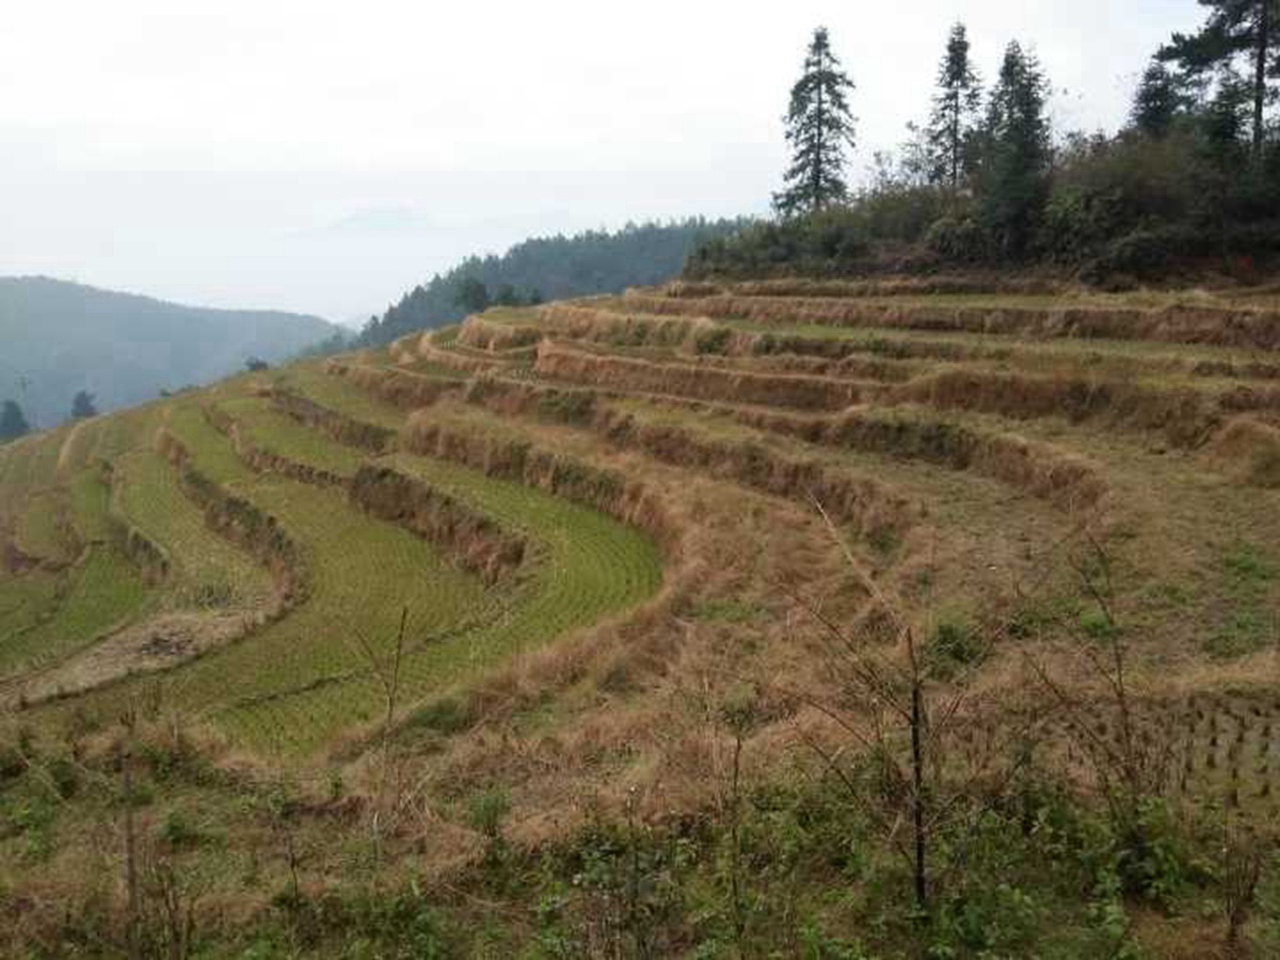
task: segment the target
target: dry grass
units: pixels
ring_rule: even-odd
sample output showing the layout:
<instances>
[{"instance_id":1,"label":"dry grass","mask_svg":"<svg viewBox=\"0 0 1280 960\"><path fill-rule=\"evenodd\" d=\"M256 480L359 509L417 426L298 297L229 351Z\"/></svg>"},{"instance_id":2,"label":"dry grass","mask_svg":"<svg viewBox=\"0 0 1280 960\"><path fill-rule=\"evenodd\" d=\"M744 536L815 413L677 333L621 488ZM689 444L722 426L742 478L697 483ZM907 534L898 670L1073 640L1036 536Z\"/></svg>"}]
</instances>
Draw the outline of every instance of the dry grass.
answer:
<instances>
[{"instance_id":1,"label":"dry grass","mask_svg":"<svg viewBox=\"0 0 1280 960\"><path fill-rule=\"evenodd\" d=\"M712 365L660 364L614 356L602 356L547 342L540 344L535 370L542 376L618 389L673 395L704 400L720 400L762 405L773 405L803 409L837 410L858 403L864 390L858 383L828 377L762 374L723 369Z\"/></svg>"},{"instance_id":2,"label":"dry grass","mask_svg":"<svg viewBox=\"0 0 1280 960\"><path fill-rule=\"evenodd\" d=\"M436 877L482 860L487 844L461 812L476 793L502 788L512 800L505 840L538 851L604 813L672 824L725 805L736 739L722 721L727 705L746 706L742 769L752 782L811 776L802 743L839 744L841 731L813 705L841 693L815 643L814 609L889 661L904 657L874 595L896 597L924 649L938 643L940 695L960 676L970 685L960 768L1006 748L1035 690L1032 659L1088 706L1101 737L1115 739L1105 686L1081 667L1079 653L1117 634L1131 644L1137 724L1156 746L1183 751L1171 795L1188 806L1217 801L1253 818L1274 817L1280 719L1268 685L1275 670L1274 620L1280 605L1280 517L1273 489L1280 484L1280 393L1255 385L1279 371L1274 315L1210 296L1104 298L1031 283L943 277L929 282L705 284L470 318L455 334L406 338L388 350L329 362L330 390L285 370L282 389L259 378L260 401L244 401L245 382L207 394L211 416L253 467L345 490L374 515L430 536L500 589L521 579L538 539L516 525L494 522L458 489L434 488L425 465L458 464L601 511L652 533L667 564L660 593L647 602L433 688L422 707L392 726L409 803L386 842L418 873ZM308 569L275 523L253 504L256 477L211 484L170 434L160 441L213 530L242 544L275 572L283 599L306 593ZM379 781L380 716L349 728L326 754L358 796L342 806L317 787L305 798L309 856L322 860L325 836L350 838L365 829ZM267 399L317 444L341 445L352 469L321 469L272 445L236 418ZM1115 620L1102 617L1070 580L1069 552L1086 532L1115 550ZM1045 761L1082 792L1098 787L1061 710L1042 710ZM68 462L81 462L90 432L58 440ZM1142 920L1148 942L1174 948L1160 918ZM965 639L995 638L969 663ZM130 651L101 646L102 659L130 663ZM1177 946L1188 957L1208 945L1209 935ZM376 417L343 400L357 391ZM814 502L838 525L834 543Z\"/></svg>"},{"instance_id":3,"label":"dry grass","mask_svg":"<svg viewBox=\"0 0 1280 960\"><path fill-rule=\"evenodd\" d=\"M1063 305L1057 297L1046 297L1023 304L1008 305L999 298L949 304L930 297L915 303L900 297L882 301L855 298L753 297L734 292L704 299L668 298L642 292L628 292L627 303L633 310L660 315L676 315L748 320L782 325L803 324L964 332L976 334L1024 335L1202 344L1270 350L1280 347L1280 326L1275 308L1245 308L1194 302L1177 302L1161 306L1136 306L1120 304Z\"/></svg>"}]
</instances>

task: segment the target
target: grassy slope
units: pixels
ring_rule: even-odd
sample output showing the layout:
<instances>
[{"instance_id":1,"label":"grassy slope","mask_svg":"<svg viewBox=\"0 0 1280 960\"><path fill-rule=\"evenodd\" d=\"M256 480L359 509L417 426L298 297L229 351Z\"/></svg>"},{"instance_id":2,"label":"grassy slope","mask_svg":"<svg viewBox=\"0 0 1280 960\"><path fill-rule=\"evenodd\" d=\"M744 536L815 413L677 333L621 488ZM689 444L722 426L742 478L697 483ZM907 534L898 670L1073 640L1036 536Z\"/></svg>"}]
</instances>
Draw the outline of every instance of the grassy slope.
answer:
<instances>
[{"instance_id":1,"label":"grassy slope","mask_svg":"<svg viewBox=\"0 0 1280 960\"><path fill-rule=\"evenodd\" d=\"M262 753L308 756L380 716L382 692L350 638L358 628L385 656L404 603L411 613L403 708L429 704L401 736L413 815L376 843L364 804L377 805L379 754L349 766L330 764L311 788L228 773L211 773L158 722L143 756L145 834L193 876L206 876L219 905L246 901L251 922L218 930L228 954L372 956L451 943L459 956L583 956L602 944L673 956L1030 956L1211 956L1219 947L1221 822L1264 831L1277 812L1280 714L1272 663L1280 598L1280 514L1276 490L1247 485L1212 448L1170 447L1159 430L915 405L862 411L887 420L1031 439L1040 450L1087 458L1106 478L1106 497L1087 513L1066 511L972 465L936 465L905 449L868 453L743 424L730 401L708 406L640 392L596 405L704 441L752 446L768 459L812 459L845 476L873 478L920 509L899 543L845 539L855 561L908 606L932 658L1012 617L977 677L991 719L973 727L962 766L984 742L1007 754L1001 711L1029 692L1041 711L1052 701L1026 671L1026 657L1057 656L1058 641L1098 650L1119 636L1126 642L1144 732L1176 752L1166 798L1182 821L1144 823L1150 843L1137 850L1087 795L1074 793L1093 773L1050 726L1033 772L931 852L962 867L939 880L933 925L912 921L908 872L837 780L815 775L806 737L835 736L843 758L860 752L781 687L797 683L813 698L840 695L794 596L805 589L860 641L882 635L855 579L822 577L826 531L802 510L803 489L766 497L741 479L616 444L567 408L488 409L454 396L420 416L461 433L529 442L650 484L681 516L701 564L687 598L628 629L625 619L603 631L595 658L565 666L525 654L654 594L661 576L657 551L647 536L561 499L440 460L393 452L384 459L530 538L536 559L516 584L487 592L428 545L351 507L342 492L250 472L197 406L213 400L257 446L347 477L367 458L280 414L243 379L167 406L168 426L194 452L197 468L277 517L311 565L312 597L284 620L167 678L163 697ZM942 363L918 358L903 366L914 378L944 367L1048 376L1067 373L1218 391L1229 383L1187 376L1173 361L1258 355L1195 346L813 327L806 336L864 338L868 353L893 354L893 343L940 341L974 351ZM108 792L42 822L38 782L25 775L0 795L1 847L22 877L58 883L57 857L88 848L89 823L115 817ZM113 417L75 446L111 451L123 468L122 502L133 519L184 557L203 541L197 516L182 509L164 465L116 431ZM407 416L311 363L272 374L291 389L357 419L396 429ZM1106 542L1108 617L1077 581L1082 523ZM147 699L153 682L123 684L50 713L65 723ZM0 480L40 503L50 482L47 450L20 466L0 453ZM1271 864L1248 935L1263 953L1274 944L1280 896ZM258 576L233 552L186 563L179 581ZM500 357L492 375L523 385L569 386ZM0 618L6 595L40 590L32 575L0 582ZM969 298L962 303L1045 307L1057 300ZM693 359L670 347L633 352L657 363ZM27 516L28 542L50 541L45 518ZM486 355L436 338L462 364ZM1086 658L1049 660L1071 682ZM1088 718L1115 737L1105 699ZM387 368L393 359L382 351L352 361ZM493 314L487 321L531 324L529 316ZM629 347L593 345L585 353L633 353ZM85 454L62 457L72 479ZM732 787L741 749L743 797ZM57 756L50 725L40 748ZM451 369L426 359L423 374Z\"/></svg>"},{"instance_id":2,"label":"grassy slope","mask_svg":"<svg viewBox=\"0 0 1280 960\"><path fill-rule=\"evenodd\" d=\"M9 674L21 667L44 665L82 649L111 630L137 617L152 595L136 570L108 539L106 515L110 507L111 490L92 471L76 474L69 486L73 524L80 538L89 544L74 568L68 572L60 586L57 601L42 619L8 636L0 646L0 669Z\"/></svg>"},{"instance_id":3,"label":"grassy slope","mask_svg":"<svg viewBox=\"0 0 1280 960\"><path fill-rule=\"evenodd\" d=\"M150 450L136 450L117 459L121 488L120 507L129 520L167 552L172 564L170 590L173 595L171 602L176 607L230 606L249 607L261 602L272 592L272 586L267 571L245 553L220 538L211 536L200 511L183 493L174 468Z\"/></svg>"},{"instance_id":4,"label":"grassy slope","mask_svg":"<svg viewBox=\"0 0 1280 960\"><path fill-rule=\"evenodd\" d=\"M303 755L334 741L341 732L375 720L382 694L357 639L362 637L381 657L389 653L402 607L410 610L402 699L408 704L498 663L515 651L529 650L653 594L660 579L656 550L648 538L594 512L514 484L491 480L476 472L415 457L400 464L405 470L471 501L476 507L534 538L536 559L519 583L487 594L475 579L452 566L435 547L390 524L374 521L346 501L345 494L250 471L192 401L175 403L164 417L169 430L193 452L195 468L275 517L302 549L311 579L309 596L299 609L244 641L177 672L165 683L174 698L245 743L267 752ZM169 590L180 598L203 585L229 583L248 597L263 592L262 574L237 551L209 538L193 508L180 497L171 469L146 450L137 449L119 458L122 507L130 518L174 554L178 568ZM268 401L242 394L243 384L229 384L216 401L252 443L295 460L350 476L364 458L273 410ZM106 716L132 694L141 680L85 697L83 707ZM365 413L358 393L347 392L346 399Z\"/></svg>"}]
</instances>

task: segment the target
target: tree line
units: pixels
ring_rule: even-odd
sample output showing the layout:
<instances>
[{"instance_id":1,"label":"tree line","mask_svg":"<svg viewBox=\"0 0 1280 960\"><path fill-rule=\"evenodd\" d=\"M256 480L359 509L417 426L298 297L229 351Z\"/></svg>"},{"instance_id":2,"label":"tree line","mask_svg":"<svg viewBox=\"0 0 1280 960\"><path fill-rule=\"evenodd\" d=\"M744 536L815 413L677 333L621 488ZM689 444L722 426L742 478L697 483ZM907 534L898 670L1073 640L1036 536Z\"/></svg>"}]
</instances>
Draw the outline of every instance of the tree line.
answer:
<instances>
[{"instance_id":1,"label":"tree line","mask_svg":"<svg viewBox=\"0 0 1280 960\"><path fill-rule=\"evenodd\" d=\"M0 406L0 445L27 435L33 429L26 413L18 402L12 399L6 399ZM95 395L85 390L79 390L73 398L70 410L70 419L74 420L91 418L98 415Z\"/></svg>"},{"instance_id":2,"label":"tree line","mask_svg":"<svg viewBox=\"0 0 1280 960\"><path fill-rule=\"evenodd\" d=\"M853 192L846 178L850 155L858 146L851 101L857 87L836 56L827 29L816 29L783 121L792 158L773 202L777 217L704 245L691 256L686 272L691 276L874 266L889 250L894 265L936 261L1065 263L1104 273L1158 271L1191 257L1280 252L1280 126L1267 109L1280 98L1280 0L1199 0L1208 13L1202 29L1192 34L1175 34L1155 52L1133 95L1131 112L1123 128L1113 135L1054 131L1048 112L1051 82L1037 56L1019 40L1007 44L993 83L984 85L964 23L952 26L939 64L934 95L926 120L906 125L910 135L898 150L874 155L870 184Z\"/></svg>"},{"instance_id":3,"label":"tree line","mask_svg":"<svg viewBox=\"0 0 1280 960\"><path fill-rule=\"evenodd\" d=\"M732 233L746 223L741 220L713 220L697 217L666 223L629 224L616 232L591 230L570 236L537 237L521 242L502 255L473 256L408 292L380 317L372 316L359 335L359 346L378 346L417 330L440 327L492 306L519 306L537 304L544 300L622 291L627 286L660 283L679 273L690 251L707 240Z\"/></svg>"}]
</instances>

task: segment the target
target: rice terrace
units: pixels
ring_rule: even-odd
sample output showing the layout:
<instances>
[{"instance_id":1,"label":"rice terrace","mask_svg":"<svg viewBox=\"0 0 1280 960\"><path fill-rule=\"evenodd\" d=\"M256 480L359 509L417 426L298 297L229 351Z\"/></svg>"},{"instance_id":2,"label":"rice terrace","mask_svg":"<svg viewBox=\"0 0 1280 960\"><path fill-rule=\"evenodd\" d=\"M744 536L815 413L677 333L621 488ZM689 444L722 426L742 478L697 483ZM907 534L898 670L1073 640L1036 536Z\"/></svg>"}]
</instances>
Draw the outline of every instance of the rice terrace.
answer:
<instances>
[{"instance_id":1,"label":"rice terrace","mask_svg":"<svg viewBox=\"0 0 1280 960\"><path fill-rule=\"evenodd\" d=\"M646 816L675 817L716 801L728 761L717 712L739 699L741 760L749 767L785 762L798 738L839 737L843 675L823 623L850 625L891 657L899 619L915 624L935 697L963 688L966 736L1033 735L1047 762L1091 778L1089 744L1064 732L1084 722L1111 752L1131 734L1169 761L1162 785L1183 804L1222 805L1262 824L1277 815L1276 591L1280 588L1280 411L1278 319L1273 293L1125 296L933 279L928 281L684 283L532 308L489 310L458 325L327 360L298 363L20 441L0 451L5 509L3 695L18 725L39 744L92 740L134 708L203 730L234 754L285 761L302 776L319 757L356 766L379 751L388 670L397 673L394 725L407 768L464 799L483 774L510 783L509 842L566 829L588 795L637 805ZM1109 664L1070 651L1079 642L1124 644L1128 702L1122 715L1107 685ZM436 812L444 848L460 856L466 829ZM1029 718L1063 684L1073 691ZM965 763L989 764L972 743Z\"/></svg>"},{"instance_id":2,"label":"rice terrace","mask_svg":"<svg viewBox=\"0 0 1280 960\"><path fill-rule=\"evenodd\" d=\"M1280 956L1280 10L1276 0L1169 0L1158 16L1117 5L972 3L974 23L914 32L950 10L850 11L834 35L802 4L729 16L686 4L678 30L543 9L519 26L512 11L446 4L378 19L272 3L245 16L158 16L123 4L78 26L109 56L51 55L64 27L30 4L0 34L0 55L28 113L0 101L6 192L0 275L0 958L488 960L1247 960ZM149 278L174 302L42 275ZM796 75L783 35L808 41L788 102L747 95ZM754 215L630 221L691 205Z\"/></svg>"}]
</instances>

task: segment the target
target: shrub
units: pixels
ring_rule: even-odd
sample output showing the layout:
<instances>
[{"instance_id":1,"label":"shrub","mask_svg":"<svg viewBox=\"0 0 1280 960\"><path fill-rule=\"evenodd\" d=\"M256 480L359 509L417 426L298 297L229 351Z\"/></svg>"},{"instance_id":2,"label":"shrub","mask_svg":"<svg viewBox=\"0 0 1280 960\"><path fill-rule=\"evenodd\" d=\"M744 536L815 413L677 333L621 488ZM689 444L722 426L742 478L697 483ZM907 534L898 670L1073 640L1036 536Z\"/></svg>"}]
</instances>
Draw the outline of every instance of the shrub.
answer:
<instances>
[{"instance_id":1,"label":"shrub","mask_svg":"<svg viewBox=\"0 0 1280 960\"><path fill-rule=\"evenodd\" d=\"M427 728L445 736L456 734L468 729L477 721L474 713L466 706L458 700L450 697L445 697L428 704L413 714L409 721L409 726Z\"/></svg>"},{"instance_id":2,"label":"shrub","mask_svg":"<svg viewBox=\"0 0 1280 960\"><path fill-rule=\"evenodd\" d=\"M972 217L943 217L932 224L925 233L924 244L929 251L945 259L963 262L977 262L990 258L991 242L985 230Z\"/></svg>"},{"instance_id":3,"label":"shrub","mask_svg":"<svg viewBox=\"0 0 1280 960\"><path fill-rule=\"evenodd\" d=\"M199 845L203 841L204 837L200 830L190 823L180 810L170 810L157 828L158 835L170 848L176 850L193 848Z\"/></svg>"},{"instance_id":4,"label":"shrub","mask_svg":"<svg viewBox=\"0 0 1280 960\"><path fill-rule=\"evenodd\" d=\"M694 345L696 354L721 354L725 353L732 335L732 330L727 327L719 327L699 332L696 337Z\"/></svg>"},{"instance_id":5,"label":"shrub","mask_svg":"<svg viewBox=\"0 0 1280 960\"><path fill-rule=\"evenodd\" d=\"M686 276L692 278L715 275L738 276L758 276L770 274L772 268L785 267L788 272L827 272L866 256L871 248L865 217L854 207L841 206L828 208L809 215L778 221L754 223L733 235L714 239L695 250L686 265Z\"/></svg>"},{"instance_id":6,"label":"shrub","mask_svg":"<svg viewBox=\"0 0 1280 960\"><path fill-rule=\"evenodd\" d=\"M1204 249L1205 240L1202 234L1191 226L1184 225L1134 231L1111 242L1097 259L1086 268L1086 279L1113 273L1124 273L1142 276L1165 272L1177 259L1192 255Z\"/></svg>"},{"instance_id":7,"label":"shrub","mask_svg":"<svg viewBox=\"0 0 1280 960\"><path fill-rule=\"evenodd\" d=\"M897 179L881 180L871 189L860 195L852 209L856 221L860 224L862 232L870 241L912 243L918 242L943 213L946 195L934 186L908 183Z\"/></svg>"},{"instance_id":8,"label":"shrub","mask_svg":"<svg viewBox=\"0 0 1280 960\"><path fill-rule=\"evenodd\" d=\"M492 842L500 841L503 824L511 808L510 798L505 791L496 788L481 792L472 797L468 806L468 818L471 826Z\"/></svg>"},{"instance_id":9,"label":"shrub","mask_svg":"<svg viewBox=\"0 0 1280 960\"><path fill-rule=\"evenodd\" d=\"M986 654L986 647L968 624L958 620L945 620L938 624L926 645L925 658L933 673L944 679L953 675L960 669L980 662Z\"/></svg>"}]
</instances>

